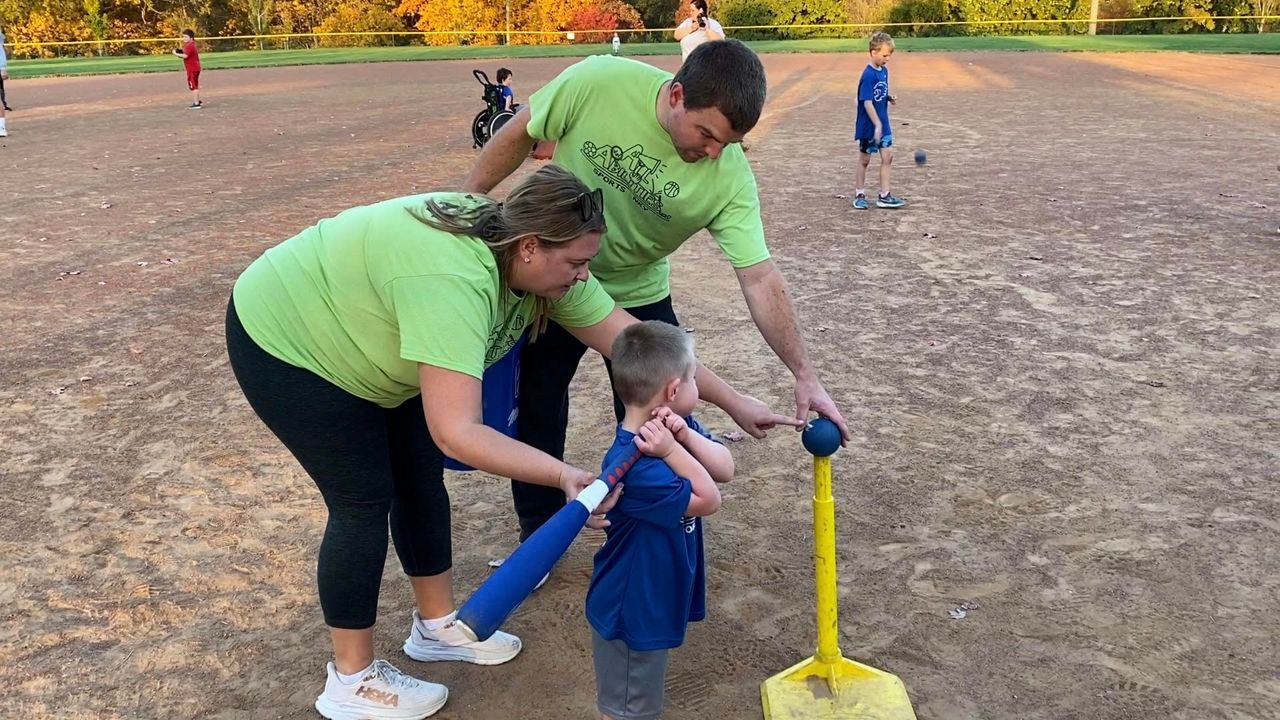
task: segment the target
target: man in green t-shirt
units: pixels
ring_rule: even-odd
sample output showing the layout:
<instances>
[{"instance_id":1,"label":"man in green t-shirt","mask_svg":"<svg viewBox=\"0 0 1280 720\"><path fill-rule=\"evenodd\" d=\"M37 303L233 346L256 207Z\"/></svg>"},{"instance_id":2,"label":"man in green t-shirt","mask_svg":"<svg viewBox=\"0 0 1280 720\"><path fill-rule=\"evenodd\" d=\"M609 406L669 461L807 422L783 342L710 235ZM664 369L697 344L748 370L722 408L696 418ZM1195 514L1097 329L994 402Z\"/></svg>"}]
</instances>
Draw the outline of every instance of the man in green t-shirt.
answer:
<instances>
[{"instance_id":1,"label":"man in green t-shirt","mask_svg":"<svg viewBox=\"0 0 1280 720\"><path fill-rule=\"evenodd\" d=\"M777 424L802 426L812 411L833 419L849 437L844 420L820 381L804 347L784 278L771 260L765 241L756 182L738 143L759 119L766 95L765 71L756 54L740 42L725 39L700 45L675 75L634 60L598 55L575 64L529 98L529 103L486 145L465 184L467 191L487 192L517 169L537 140L556 141L554 160L605 193L607 231L590 269L617 303L637 318L678 324L670 297L668 257L699 230L708 229L734 268L751 314L763 337L795 376L796 418L782 420L756 399L727 392L720 399L707 392L707 399L721 406L745 430L758 438ZM545 335L523 349L520 394L520 439L556 457L563 457L568 414L568 388L586 347L554 324ZM523 540L565 503L557 489L512 483Z\"/></svg>"}]
</instances>

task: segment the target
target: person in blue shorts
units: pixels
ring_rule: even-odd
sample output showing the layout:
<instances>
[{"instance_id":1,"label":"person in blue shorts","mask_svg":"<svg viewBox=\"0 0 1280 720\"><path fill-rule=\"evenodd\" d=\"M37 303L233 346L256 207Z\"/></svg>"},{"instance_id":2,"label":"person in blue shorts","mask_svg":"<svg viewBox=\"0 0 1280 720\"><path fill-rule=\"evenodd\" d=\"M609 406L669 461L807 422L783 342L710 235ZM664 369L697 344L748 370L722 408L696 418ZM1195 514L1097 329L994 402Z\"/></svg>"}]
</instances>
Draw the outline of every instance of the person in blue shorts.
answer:
<instances>
[{"instance_id":1,"label":"person in blue shorts","mask_svg":"<svg viewBox=\"0 0 1280 720\"><path fill-rule=\"evenodd\" d=\"M858 85L855 137L859 147L859 165L856 171L856 188L853 208L864 210L869 207L865 189L866 174L872 155L880 155L879 192L875 206L882 208L901 208L906 202L892 195L890 188L890 173L893 156L893 137L887 108L897 100L889 91L889 77L887 63L894 51L894 41L888 33L876 32L871 36L869 44L870 60L863 72Z\"/></svg>"},{"instance_id":2,"label":"person in blue shorts","mask_svg":"<svg viewBox=\"0 0 1280 720\"><path fill-rule=\"evenodd\" d=\"M607 515L606 541L595 557L593 574L586 598L586 615L591 627L598 708L605 720L651 720L663 713L665 677L669 650L683 644L687 624L705 618L705 579L702 518L717 511L722 501L717 483L731 481L734 471L733 457L725 447L711 438L690 415L698 400L692 339L684 329L655 319L624 327L612 344L612 374L615 390L626 411L603 463L606 469L638 449L644 454L618 482L625 487L616 506Z\"/></svg>"}]
</instances>

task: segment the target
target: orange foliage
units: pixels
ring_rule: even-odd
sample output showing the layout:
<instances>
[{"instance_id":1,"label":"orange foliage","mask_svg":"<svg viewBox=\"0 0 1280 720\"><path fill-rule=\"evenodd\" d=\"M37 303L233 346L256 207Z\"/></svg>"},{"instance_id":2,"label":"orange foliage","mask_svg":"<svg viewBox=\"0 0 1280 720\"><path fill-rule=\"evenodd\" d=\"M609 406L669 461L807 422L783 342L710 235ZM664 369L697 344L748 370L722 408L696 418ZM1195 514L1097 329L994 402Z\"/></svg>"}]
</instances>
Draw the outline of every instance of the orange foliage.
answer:
<instances>
[{"instance_id":1,"label":"orange foliage","mask_svg":"<svg viewBox=\"0 0 1280 720\"><path fill-rule=\"evenodd\" d=\"M530 44L553 44L563 42L565 31L575 31L576 38L572 42L606 42L613 33L577 33L578 30L608 30L644 27L642 19L634 7L621 0L529 0L523 4L517 20L513 6L513 24L522 29L548 31L549 34L521 36L512 41Z\"/></svg>"},{"instance_id":2,"label":"orange foliage","mask_svg":"<svg viewBox=\"0 0 1280 720\"><path fill-rule=\"evenodd\" d=\"M29 14L23 22L12 22L5 29L7 34L6 43L10 45L17 43L92 40L92 34L81 18L63 18L42 10L38 10ZM65 46L58 48L8 48L13 52L15 57L52 57L59 55L91 54L94 46L84 45L82 46Z\"/></svg>"},{"instance_id":3,"label":"orange foliage","mask_svg":"<svg viewBox=\"0 0 1280 720\"><path fill-rule=\"evenodd\" d=\"M642 29L644 25L639 13L631 6L620 0L603 0L603 2L584 2L570 19L566 29L573 30L600 30L611 31L619 29ZM612 36L611 32L596 33L588 32L576 33L576 43L599 43L608 42Z\"/></svg>"},{"instance_id":4,"label":"orange foliage","mask_svg":"<svg viewBox=\"0 0 1280 720\"><path fill-rule=\"evenodd\" d=\"M416 16L415 28L424 32L455 31L471 31L489 29L499 30L505 27L505 6L501 3L496 3L483 0L402 0L393 13L401 17ZM496 33L472 33L467 34L427 35L424 42L433 45L496 45L499 37Z\"/></svg>"}]
</instances>

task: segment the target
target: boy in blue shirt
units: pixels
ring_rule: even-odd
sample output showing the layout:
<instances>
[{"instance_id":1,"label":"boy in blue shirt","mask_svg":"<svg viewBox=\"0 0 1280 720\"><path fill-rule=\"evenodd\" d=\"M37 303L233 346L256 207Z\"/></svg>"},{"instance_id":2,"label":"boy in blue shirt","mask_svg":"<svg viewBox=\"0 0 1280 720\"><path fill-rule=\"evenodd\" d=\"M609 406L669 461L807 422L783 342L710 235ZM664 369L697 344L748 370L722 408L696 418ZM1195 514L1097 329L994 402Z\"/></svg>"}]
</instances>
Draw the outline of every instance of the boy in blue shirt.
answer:
<instances>
[{"instance_id":1,"label":"boy in blue shirt","mask_svg":"<svg viewBox=\"0 0 1280 720\"><path fill-rule=\"evenodd\" d=\"M890 170L893 157L893 140L887 107L897 100L889 91L889 79L886 65L894 50L894 41L888 33L876 32L871 36L869 44L870 62L863 72L858 85L855 137L859 144L860 163L856 171L856 189L853 208L867 210L869 206L864 188L867 170L872 155L880 155L879 182L879 193L876 205L881 208L901 208L906 202L890 193Z\"/></svg>"},{"instance_id":2,"label":"boy in blue shirt","mask_svg":"<svg viewBox=\"0 0 1280 720\"><path fill-rule=\"evenodd\" d=\"M603 465L607 468L637 447L644 454L620 480L626 489L608 516L607 540L596 556L585 609L591 627L599 709L605 720L650 720L661 715L668 650L682 645L687 624L705 617L705 575L700 517L714 513L722 502L716 483L732 480L735 465L728 449L710 438L690 415L698 400L692 339L682 329L658 320L631 324L620 333L612 347L612 379L626 411Z\"/></svg>"},{"instance_id":3,"label":"boy in blue shirt","mask_svg":"<svg viewBox=\"0 0 1280 720\"><path fill-rule=\"evenodd\" d=\"M514 91L510 83L512 76L512 72L508 69L504 67L497 69L496 78L501 94L501 102L503 110L515 111L519 108L514 101Z\"/></svg>"}]
</instances>

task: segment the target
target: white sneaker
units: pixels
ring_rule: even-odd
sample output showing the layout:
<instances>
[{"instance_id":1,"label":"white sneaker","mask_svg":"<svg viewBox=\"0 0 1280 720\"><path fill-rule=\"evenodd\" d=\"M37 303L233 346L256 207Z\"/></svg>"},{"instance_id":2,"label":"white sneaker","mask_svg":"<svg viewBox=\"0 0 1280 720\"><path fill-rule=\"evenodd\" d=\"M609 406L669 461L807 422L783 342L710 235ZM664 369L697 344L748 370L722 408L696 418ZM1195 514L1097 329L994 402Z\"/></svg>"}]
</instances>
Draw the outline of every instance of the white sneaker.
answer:
<instances>
[{"instance_id":1,"label":"white sneaker","mask_svg":"<svg viewBox=\"0 0 1280 720\"><path fill-rule=\"evenodd\" d=\"M417 679L406 674L384 660L375 660L360 680L349 685L342 683L332 662L328 663L325 690L315 701L315 708L322 716L331 720L417 720L434 714L447 702L448 692L446 686Z\"/></svg>"},{"instance_id":2,"label":"white sneaker","mask_svg":"<svg viewBox=\"0 0 1280 720\"><path fill-rule=\"evenodd\" d=\"M423 662L446 661L459 661L482 665L498 665L513 659L522 650L522 643L518 637L497 630L489 639L482 641L471 641L454 622L456 612L449 615L445 626L437 630L429 630L418 611L414 609L411 633L404 645L404 652L412 659Z\"/></svg>"}]
</instances>

